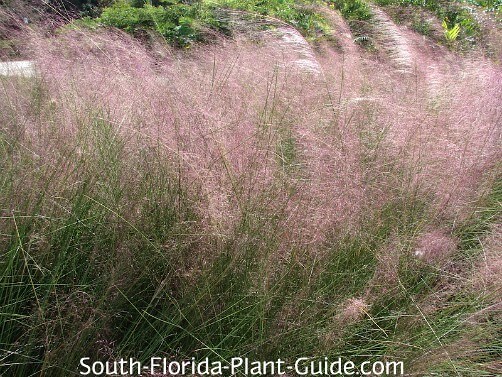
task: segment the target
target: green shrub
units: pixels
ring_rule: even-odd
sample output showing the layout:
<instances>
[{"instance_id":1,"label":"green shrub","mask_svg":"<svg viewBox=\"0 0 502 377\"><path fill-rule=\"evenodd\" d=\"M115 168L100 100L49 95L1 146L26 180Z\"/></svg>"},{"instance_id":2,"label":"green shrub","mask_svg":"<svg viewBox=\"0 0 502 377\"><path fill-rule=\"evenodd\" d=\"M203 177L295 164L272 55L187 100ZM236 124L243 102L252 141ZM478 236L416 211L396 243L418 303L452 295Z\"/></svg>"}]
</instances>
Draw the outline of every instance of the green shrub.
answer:
<instances>
[{"instance_id":1,"label":"green shrub","mask_svg":"<svg viewBox=\"0 0 502 377\"><path fill-rule=\"evenodd\" d=\"M155 30L161 34L168 42L181 46L186 46L195 41L202 39L201 27L204 25L215 27L220 25L216 20L210 9L206 7L201 3L196 3L189 5L177 2L164 6L154 6L149 4L145 4L141 7L132 6L136 4L121 2L117 2L112 6L104 9L101 16L98 21L104 25L116 27L131 33L136 33L148 30Z\"/></svg>"},{"instance_id":2,"label":"green shrub","mask_svg":"<svg viewBox=\"0 0 502 377\"><path fill-rule=\"evenodd\" d=\"M499 11L502 6L502 0L467 0L467 2L474 5L483 7L490 11Z\"/></svg>"},{"instance_id":3,"label":"green shrub","mask_svg":"<svg viewBox=\"0 0 502 377\"><path fill-rule=\"evenodd\" d=\"M189 2L162 0L146 4L143 0L135 1L120 1L109 7L104 9L101 16L97 21L105 25L116 27L131 33L136 33L147 30L155 30L165 37L167 41L179 46L186 46L195 41L203 39L202 28L209 27L224 31L228 29L224 23L216 18L214 11L216 6L226 8L240 9L246 11L280 19L292 25L305 35L311 37L316 37L320 35L324 35L329 28L327 21L313 10L291 0L268 0L264 1L250 0L222 0L210 5L201 1Z\"/></svg>"},{"instance_id":4,"label":"green shrub","mask_svg":"<svg viewBox=\"0 0 502 377\"><path fill-rule=\"evenodd\" d=\"M333 5L342 13L343 17L349 20L365 21L371 19L371 12L369 7L364 1L360 0L332 0Z\"/></svg>"},{"instance_id":5,"label":"green shrub","mask_svg":"<svg viewBox=\"0 0 502 377\"><path fill-rule=\"evenodd\" d=\"M413 30L414 30L419 33L426 36L430 36L431 32L431 25L430 21L427 20L422 17L416 17L413 19L412 26Z\"/></svg>"}]
</instances>

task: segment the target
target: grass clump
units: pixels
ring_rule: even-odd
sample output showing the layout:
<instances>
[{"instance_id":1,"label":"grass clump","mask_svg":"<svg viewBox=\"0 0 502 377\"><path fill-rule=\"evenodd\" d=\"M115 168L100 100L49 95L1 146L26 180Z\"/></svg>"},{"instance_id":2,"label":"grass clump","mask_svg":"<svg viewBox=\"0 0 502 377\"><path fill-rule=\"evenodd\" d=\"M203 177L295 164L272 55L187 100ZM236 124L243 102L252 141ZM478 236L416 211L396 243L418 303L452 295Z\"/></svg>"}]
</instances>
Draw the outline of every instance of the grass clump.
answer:
<instances>
[{"instance_id":1,"label":"grass clump","mask_svg":"<svg viewBox=\"0 0 502 377\"><path fill-rule=\"evenodd\" d=\"M177 293L166 294L179 282L177 268L190 262L182 256L190 252L192 243L179 234L190 233L195 216L169 167L160 162L163 158L154 151L142 150L128 162L140 168L132 177L128 173L125 145L103 113L92 113L83 120L77 134L78 151L75 145L60 149L45 164L26 151L23 139L3 130L0 135L0 150L2 165L0 200L2 234L0 240L3 252L0 283L2 328L0 342L2 349L17 344L20 348L2 358L2 374L27 375L41 369L52 375L65 375L64 370L74 370L80 352L102 358L102 341L112 332L122 339L148 308L171 305ZM33 169L32 185L23 188L22 170ZM48 111L48 121L55 110L47 107L48 103L42 99L42 112ZM128 312L127 307L135 307L135 312ZM58 131L54 130L53 136L57 137Z\"/></svg>"}]
</instances>

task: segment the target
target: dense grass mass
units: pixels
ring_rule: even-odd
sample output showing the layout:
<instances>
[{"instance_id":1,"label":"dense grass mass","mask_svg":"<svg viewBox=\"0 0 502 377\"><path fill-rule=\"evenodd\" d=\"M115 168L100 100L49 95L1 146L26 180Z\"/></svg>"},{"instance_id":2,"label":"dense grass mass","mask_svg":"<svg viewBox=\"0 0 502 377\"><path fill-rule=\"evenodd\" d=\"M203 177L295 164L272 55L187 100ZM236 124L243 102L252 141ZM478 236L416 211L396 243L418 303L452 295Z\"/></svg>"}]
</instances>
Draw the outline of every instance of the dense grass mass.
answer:
<instances>
[{"instance_id":1,"label":"dense grass mass","mask_svg":"<svg viewBox=\"0 0 502 377\"><path fill-rule=\"evenodd\" d=\"M471 57L457 54L451 46L434 45L407 29L398 27L373 1L335 1L327 5L272 0L263 2L223 0L216 3L119 2L104 9L97 21L84 20L92 29L77 23L51 36L26 33L37 69L35 77L0 75L0 376L77 376L80 357L109 361L132 357L146 362L152 355L177 360L204 359L227 361L237 355L256 360L338 357L360 364L365 361L402 361L409 376L493 376L500 373L502 317L500 297L502 268L501 68L476 50ZM361 48L358 39L367 34L375 51ZM143 38L154 30L165 40ZM329 33L332 39L321 42L321 33Z\"/></svg>"}]
</instances>

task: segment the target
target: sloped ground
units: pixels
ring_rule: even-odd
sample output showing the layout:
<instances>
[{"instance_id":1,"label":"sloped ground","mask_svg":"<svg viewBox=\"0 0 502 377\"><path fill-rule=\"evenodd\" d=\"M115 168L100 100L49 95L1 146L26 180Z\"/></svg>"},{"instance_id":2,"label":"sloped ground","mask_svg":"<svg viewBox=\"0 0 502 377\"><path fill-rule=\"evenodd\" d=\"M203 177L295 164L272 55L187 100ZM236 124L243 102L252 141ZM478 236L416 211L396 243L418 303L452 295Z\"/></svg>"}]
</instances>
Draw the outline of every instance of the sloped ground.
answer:
<instances>
[{"instance_id":1,"label":"sloped ground","mask_svg":"<svg viewBox=\"0 0 502 377\"><path fill-rule=\"evenodd\" d=\"M309 44L296 30L278 21L250 19L240 12L228 13L236 31L232 38L215 38L214 43L182 51L158 44L152 50L118 30L72 30L53 38L31 36L31 49L39 74L38 78L0 77L0 182L0 245L6 254L1 285L2 321L0 369L7 375L67 375L85 354L105 361L129 356L206 357L228 359L237 353L261 360L327 355L360 361L384 357L404 362L407 375L488 376L499 373L500 296L499 292L502 106L501 67L480 55L460 56L394 23L381 9L373 7L376 20L374 38L378 56L357 45L346 22L332 9L325 10L338 43Z\"/></svg>"}]
</instances>

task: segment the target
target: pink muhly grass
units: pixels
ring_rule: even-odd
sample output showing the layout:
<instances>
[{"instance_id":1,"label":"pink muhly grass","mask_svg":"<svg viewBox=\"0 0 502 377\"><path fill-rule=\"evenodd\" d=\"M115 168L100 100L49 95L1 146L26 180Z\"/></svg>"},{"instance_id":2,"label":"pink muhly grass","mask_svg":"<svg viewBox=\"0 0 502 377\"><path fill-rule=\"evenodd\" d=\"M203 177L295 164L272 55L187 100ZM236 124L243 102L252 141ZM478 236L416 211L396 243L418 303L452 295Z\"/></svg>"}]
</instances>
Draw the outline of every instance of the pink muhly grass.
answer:
<instances>
[{"instance_id":1,"label":"pink muhly grass","mask_svg":"<svg viewBox=\"0 0 502 377\"><path fill-rule=\"evenodd\" d=\"M369 308L368 303L362 298L352 298L348 300L341 306L343 309L340 315L340 320L347 324L348 323L353 322L362 318L366 315Z\"/></svg>"},{"instance_id":2,"label":"pink muhly grass","mask_svg":"<svg viewBox=\"0 0 502 377\"><path fill-rule=\"evenodd\" d=\"M210 230L226 234L244 217L252 213L264 219L280 214L285 237L293 242L314 245L324 242L328 234L357 230L361 221L386 203L415 191L431 203L438 215L455 218L465 214L476 195L485 170L500 158L500 119L501 87L495 83L501 71L487 62L468 62L441 77L448 90L434 98L428 90L426 72L418 72L414 80L403 79L403 74L356 54L358 49L348 49L345 57L327 46L317 61L322 69L320 76L287 65L299 56L285 54L283 44L265 43L258 46L242 38L180 52L165 49L162 55L154 56L130 36L117 31L95 32L71 31L51 39L34 38L32 48L50 99L56 109L53 120L68 140L76 140L80 125L95 117L100 117L114 125L116 132L128 141L127 150L133 155L150 146L161 146L185 185L198 194L200 212ZM278 148L288 134L292 144L291 169L282 166ZM29 121L32 132L44 126ZM39 143L39 153L43 155L45 146Z\"/></svg>"},{"instance_id":3,"label":"pink muhly grass","mask_svg":"<svg viewBox=\"0 0 502 377\"><path fill-rule=\"evenodd\" d=\"M486 295L491 295L488 298L498 304L499 308L502 304L497 294L493 295L493 293L500 292L502 289L502 225L499 221L493 228L489 236L482 242L483 250L476 266L473 270L471 279L473 288L476 293L481 292Z\"/></svg>"},{"instance_id":4,"label":"pink muhly grass","mask_svg":"<svg viewBox=\"0 0 502 377\"><path fill-rule=\"evenodd\" d=\"M421 234L418 238L416 247L413 254L418 258L431 263L435 263L445 261L450 255L454 253L457 247L456 242L447 234L443 231L437 229Z\"/></svg>"}]
</instances>

